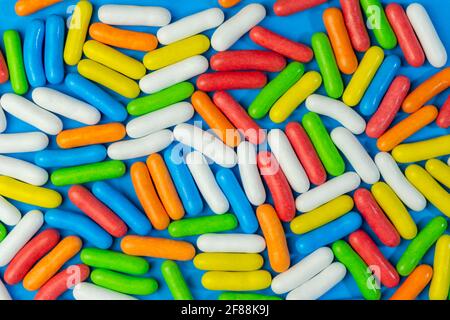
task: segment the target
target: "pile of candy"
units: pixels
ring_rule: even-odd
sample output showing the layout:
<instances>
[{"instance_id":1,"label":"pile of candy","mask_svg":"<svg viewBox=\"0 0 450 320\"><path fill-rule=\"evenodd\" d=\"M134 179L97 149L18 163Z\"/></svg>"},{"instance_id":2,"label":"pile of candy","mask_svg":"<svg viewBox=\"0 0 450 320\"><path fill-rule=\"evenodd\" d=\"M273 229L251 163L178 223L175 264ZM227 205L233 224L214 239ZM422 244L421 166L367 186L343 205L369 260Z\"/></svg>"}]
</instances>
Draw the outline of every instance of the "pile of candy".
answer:
<instances>
[{"instance_id":1,"label":"pile of candy","mask_svg":"<svg viewBox=\"0 0 450 320\"><path fill-rule=\"evenodd\" d=\"M382 297L382 288L395 288L385 299L414 299L430 284L428 298L438 300L449 299L450 273L450 236L446 230L450 213L450 159L444 158L450 154L450 98L439 108L425 104L450 87L450 73L446 51L423 5L414 2L405 8L392 2L384 8L378 0L340 0L340 8L323 5L323 22L327 31L313 34L310 47L258 25L268 15L286 16L323 4L327 0L278 0L270 10L259 3L241 4L240 11L227 17L217 6L173 21L169 10L156 6L103 4L97 8L99 22L93 23L93 5L88 1L77 2L68 26L58 14L29 22L23 40L15 29L3 32L6 62L0 52L0 83L10 82L12 90L0 96L0 199L0 222L0 247L0 300L12 299L8 289L20 284L40 300L71 296L77 299L137 299L167 288L174 299L194 299L199 288L217 292L218 299L319 299L348 277L356 285L363 299L377 300ZM409 77L398 75L402 58L384 51L394 49L399 44L406 64L419 69L427 60L437 71L412 89ZM15 7L17 15L26 16L63 0L18 0ZM423 128L438 124L441 135L410 143L404 141ZM239 89L255 89L256 97L245 109L233 95ZM438 209L439 213L418 227L410 212ZM261 50L230 50L247 34ZM379 247L398 248L404 245L395 266ZM10 126L19 120L38 130L16 133ZM160 27L155 35L121 26ZM149 263L160 264L158 281L148 275ZM424 264L422 258L434 249L434 265ZM186 263L201 271L187 280ZM224 8L235 6L240 0L218 0ZM126 53L132 51L146 52L141 62ZM377 153L367 151L369 137L376 141ZM305 65L316 59L319 71L305 70ZM304 103L308 112L299 118L294 111ZM120 177L132 180L132 190L123 187ZM330 118L337 125L330 133L325 125ZM215 51L209 60L204 55L211 47ZM20 159L27 152L34 163ZM31 209L22 215L16 207ZM376 45L371 45L370 32L375 36ZM214 29L211 38L201 33ZM63 91L50 88L63 83ZM325 95L316 94L323 84ZM371 28L367 31L364 14ZM30 90L32 99L23 97ZM194 78L197 91L189 80ZM126 109L121 101L128 99Z\"/></svg>"}]
</instances>

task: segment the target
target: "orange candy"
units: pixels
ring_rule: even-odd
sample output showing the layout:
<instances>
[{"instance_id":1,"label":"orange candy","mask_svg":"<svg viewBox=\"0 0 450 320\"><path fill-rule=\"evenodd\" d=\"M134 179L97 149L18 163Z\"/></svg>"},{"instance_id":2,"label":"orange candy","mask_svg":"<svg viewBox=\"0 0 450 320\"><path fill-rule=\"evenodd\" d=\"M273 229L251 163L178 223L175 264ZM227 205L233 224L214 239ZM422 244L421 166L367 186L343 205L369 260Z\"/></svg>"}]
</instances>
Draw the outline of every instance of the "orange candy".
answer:
<instances>
[{"instance_id":1,"label":"orange candy","mask_svg":"<svg viewBox=\"0 0 450 320\"><path fill-rule=\"evenodd\" d=\"M390 300L414 300L423 290L432 279L433 269L428 265L420 265L415 269L401 285L391 297Z\"/></svg>"},{"instance_id":2,"label":"orange candy","mask_svg":"<svg viewBox=\"0 0 450 320\"><path fill-rule=\"evenodd\" d=\"M234 6L240 2L242 0L220 0L218 1L221 6L225 8L229 8Z\"/></svg>"},{"instance_id":3,"label":"orange candy","mask_svg":"<svg viewBox=\"0 0 450 320\"><path fill-rule=\"evenodd\" d=\"M17 15L22 16L26 16L57 3L64 1L62 0L20 0L16 2L15 7L15 11Z\"/></svg>"},{"instance_id":4,"label":"orange candy","mask_svg":"<svg viewBox=\"0 0 450 320\"><path fill-rule=\"evenodd\" d=\"M126 130L123 124L119 123L109 123L107 124L88 126L63 131L58 134L56 140L59 147L65 149L89 145L108 143L120 140L124 138L126 134Z\"/></svg>"}]
</instances>

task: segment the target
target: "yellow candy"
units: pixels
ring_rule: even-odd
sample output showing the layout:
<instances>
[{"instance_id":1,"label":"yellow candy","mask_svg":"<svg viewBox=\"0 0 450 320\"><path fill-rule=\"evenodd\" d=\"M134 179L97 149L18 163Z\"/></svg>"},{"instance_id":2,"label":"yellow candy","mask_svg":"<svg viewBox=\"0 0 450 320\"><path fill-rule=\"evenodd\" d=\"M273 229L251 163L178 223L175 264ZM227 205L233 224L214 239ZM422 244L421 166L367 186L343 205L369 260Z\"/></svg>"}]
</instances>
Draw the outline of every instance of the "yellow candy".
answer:
<instances>
[{"instance_id":1,"label":"yellow candy","mask_svg":"<svg viewBox=\"0 0 450 320\"><path fill-rule=\"evenodd\" d=\"M436 245L434 257L434 265L433 263L434 272L429 291L429 296L430 300L447 300L448 295L449 291L450 281L450 235L442 235L438 240Z\"/></svg>"},{"instance_id":2,"label":"yellow candy","mask_svg":"<svg viewBox=\"0 0 450 320\"><path fill-rule=\"evenodd\" d=\"M195 257L193 261L194 265L197 269L203 270L226 271L252 271L260 269L263 265L264 261L261 255L257 254L249 253L200 253Z\"/></svg>"},{"instance_id":3,"label":"yellow candy","mask_svg":"<svg viewBox=\"0 0 450 320\"><path fill-rule=\"evenodd\" d=\"M343 195L309 212L300 215L293 219L290 225L292 232L299 234L303 234L320 227L336 219L349 212L353 208L354 204L353 199L347 195Z\"/></svg>"},{"instance_id":4,"label":"yellow candy","mask_svg":"<svg viewBox=\"0 0 450 320\"><path fill-rule=\"evenodd\" d=\"M450 218L450 194L443 188L439 184L426 170L421 167L417 165L411 165L406 168L405 173L406 178L417 188L420 193L428 200L439 210L444 214Z\"/></svg>"},{"instance_id":5,"label":"yellow candy","mask_svg":"<svg viewBox=\"0 0 450 320\"><path fill-rule=\"evenodd\" d=\"M84 53L88 58L104 65L112 69L121 73L130 78L138 80L145 76L146 72L145 66L141 62L134 59L126 55L115 49L94 40L90 40L85 43L83 49Z\"/></svg>"},{"instance_id":6,"label":"yellow candy","mask_svg":"<svg viewBox=\"0 0 450 320\"><path fill-rule=\"evenodd\" d=\"M302 78L296 83L282 96L279 99L271 108L269 116L272 121L276 123L280 123L286 120L297 107L306 100L307 97L315 92L320 86L322 82L321 74L315 71L311 71L304 74Z\"/></svg>"},{"instance_id":7,"label":"yellow candy","mask_svg":"<svg viewBox=\"0 0 450 320\"><path fill-rule=\"evenodd\" d=\"M239 272L211 271L205 273L202 278L202 284L206 289L210 290L233 291L249 291L262 290L270 286L272 278L270 273L265 270L257 270L259 271Z\"/></svg>"},{"instance_id":8,"label":"yellow candy","mask_svg":"<svg viewBox=\"0 0 450 320\"><path fill-rule=\"evenodd\" d=\"M402 144L394 148L392 152L392 156L397 162L402 163L417 162L434 158L450 154L450 135L440 137L414 143Z\"/></svg>"},{"instance_id":9,"label":"yellow candy","mask_svg":"<svg viewBox=\"0 0 450 320\"><path fill-rule=\"evenodd\" d=\"M201 54L209 50L210 42L207 36L201 35L196 35L176 42L171 44L149 52L145 55L143 61L146 68L150 70L156 70L175 63L193 56Z\"/></svg>"},{"instance_id":10,"label":"yellow candy","mask_svg":"<svg viewBox=\"0 0 450 320\"><path fill-rule=\"evenodd\" d=\"M90 2L86 1L80 1L76 6L73 13L70 23L65 45L64 52L64 60L66 64L71 65L76 65L80 60L82 55L82 51L89 25L92 13L92 6Z\"/></svg>"},{"instance_id":11,"label":"yellow candy","mask_svg":"<svg viewBox=\"0 0 450 320\"><path fill-rule=\"evenodd\" d=\"M401 201L395 193L390 186L383 182L377 182L372 186L371 191L373 195L377 202L383 210L399 233L402 238L409 240L414 238L417 234L417 227L414 221L411 217L409 213Z\"/></svg>"},{"instance_id":12,"label":"yellow candy","mask_svg":"<svg viewBox=\"0 0 450 320\"><path fill-rule=\"evenodd\" d=\"M88 59L84 59L79 62L78 67L78 72L83 76L88 79L98 83L110 89L127 98L132 99L136 98L140 94L140 89L137 83L121 74L103 65Z\"/></svg>"},{"instance_id":13,"label":"yellow candy","mask_svg":"<svg viewBox=\"0 0 450 320\"><path fill-rule=\"evenodd\" d=\"M450 166L443 162L437 159L431 159L426 162L425 167L426 169L435 179L448 188L450 188Z\"/></svg>"},{"instance_id":14,"label":"yellow candy","mask_svg":"<svg viewBox=\"0 0 450 320\"><path fill-rule=\"evenodd\" d=\"M366 52L351 80L344 92L342 98L344 103L352 107L358 105L367 89L374 77L384 58L384 54L383 50L379 47L373 46Z\"/></svg>"},{"instance_id":15,"label":"yellow candy","mask_svg":"<svg viewBox=\"0 0 450 320\"><path fill-rule=\"evenodd\" d=\"M62 199L61 195L57 192L53 190L28 184L14 179L9 177L4 176L0 176L0 195L5 197L11 199L28 204L46 208L54 208L58 207L62 203Z\"/></svg>"}]
</instances>

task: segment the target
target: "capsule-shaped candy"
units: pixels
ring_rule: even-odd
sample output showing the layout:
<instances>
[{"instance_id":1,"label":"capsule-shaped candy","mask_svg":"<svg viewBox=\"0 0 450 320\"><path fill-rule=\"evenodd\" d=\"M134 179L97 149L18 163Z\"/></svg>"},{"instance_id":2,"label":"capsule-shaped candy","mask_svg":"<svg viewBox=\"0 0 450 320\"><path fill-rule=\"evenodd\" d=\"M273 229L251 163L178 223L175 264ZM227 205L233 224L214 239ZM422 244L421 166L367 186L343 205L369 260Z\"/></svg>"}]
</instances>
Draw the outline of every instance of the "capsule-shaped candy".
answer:
<instances>
[{"instance_id":1,"label":"capsule-shaped candy","mask_svg":"<svg viewBox=\"0 0 450 320\"><path fill-rule=\"evenodd\" d=\"M217 252L240 253L258 253L263 251L266 247L265 239L262 236L254 234L245 234L230 233L226 234L206 234L200 235L197 239L196 245L201 251L208 252Z\"/></svg>"},{"instance_id":2,"label":"capsule-shaped candy","mask_svg":"<svg viewBox=\"0 0 450 320\"><path fill-rule=\"evenodd\" d=\"M149 6L117 5L110 4L100 6L98 12L99 20L104 23L112 25L141 26L158 26L158 27L167 25L171 19L171 15L169 11L163 7Z\"/></svg>"}]
</instances>

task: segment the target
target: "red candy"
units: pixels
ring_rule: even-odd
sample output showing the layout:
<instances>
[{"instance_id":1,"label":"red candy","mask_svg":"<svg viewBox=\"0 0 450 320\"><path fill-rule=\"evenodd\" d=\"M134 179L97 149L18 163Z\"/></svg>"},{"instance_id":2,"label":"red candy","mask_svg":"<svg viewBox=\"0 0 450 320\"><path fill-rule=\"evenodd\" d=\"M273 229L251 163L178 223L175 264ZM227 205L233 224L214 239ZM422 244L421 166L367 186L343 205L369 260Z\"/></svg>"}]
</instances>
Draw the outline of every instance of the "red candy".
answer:
<instances>
[{"instance_id":1,"label":"red candy","mask_svg":"<svg viewBox=\"0 0 450 320\"><path fill-rule=\"evenodd\" d=\"M90 273L89 267L83 264L79 264L77 265L73 265L55 275L43 286L39 290L33 300L55 300L66 291L74 286L79 283L87 279Z\"/></svg>"},{"instance_id":2,"label":"red candy","mask_svg":"<svg viewBox=\"0 0 450 320\"><path fill-rule=\"evenodd\" d=\"M440 111L436 120L437 125L442 128L446 129L446 128L450 127L450 94L447 99L443 105L440 109Z\"/></svg>"},{"instance_id":3,"label":"red candy","mask_svg":"<svg viewBox=\"0 0 450 320\"><path fill-rule=\"evenodd\" d=\"M0 84L3 83L7 82L9 78L8 68L2 53L0 51Z\"/></svg>"},{"instance_id":4,"label":"red candy","mask_svg":"<svg viewBox=\"0 0 450 320\"><path fill-rule=\"evenodd\" d=\"M312 60L314 55L312 49L307 46L300 43L295 42L284 37L260 26L255 26L257 27L252 28L249 34L251 39L257 44L263 47L276 52L284 56L297 61L304 63L308 62Z\"/></svg>"},{"instance_id":5,"label":"red candy","mask_svg":"<svg viewBox=\"0 0 450 320\"><path fill-rule=\"evenodd\" d=\"M267 82L267 78L265 74L261 72L255 71L226 71L222 72L209 73L203 74L198 77L196 83L198 89L204 91L217 91L222 90L245 89L251 89L260 88L264 87Z\"/></svg>"},{"instance_id":6,"label":"red candy","mask_svg":"<svg viewBox=\"0 0 450 320\"><path fill-rule=\"evenodd\" d=\"M210 65L213 70L220 71L228 71L251 70L274 72L278 72L285 68L286 64L285 58L281 55L275 52L258 50L238 50L234 51L227 51L219 52L213 55L210 60Z\"/></svg>"},{"instance_id":7,"label":"red candy","mask_svg":"<svg viewBox=\"0 0 450 320\"><path fill-rule=\"evenodd\" d=\"M265 133L255 121L250 117L246 111L231 95L224 91L217 91L213 96L213 102L228 119L244 136L248 141L254 144L259 144L263 142L266 137Z\"/></svg>"},{"instance_id":8,"label":"red candy","mask_svg":"<svg viewBox=\"0 0 450 320\"><path fill-rule=\"evenodd\" d=\"M265 151L258 153L257 160L257 165L267 185L272 196L275 208L280 220L287 222L291 221L295 215L296 209L293 195L287 180L278 163L274 156L270 152Z\"/></svg>"},{"instance_id":9,"label":"red candy","mask_svg":"<svg viewBox=\"0 0 450 320\"><path fill-rule=\"evenodd\" d=\"M88 190L82 186L77 185L71 187L68 192L68 195L72 203L114 237L123 237L127 232L127 227L123 221L113 212L100 201Z\"/></svg>"},{"instance_id":10,"label":"red candy","mask_svg":"<svg viewBox=\"0 0 450 320\"><path fill-rule=\"evenodd\" d=\"M392 288L399 284L400 278L396 270L389 261L385 258L376 245L366 232L359 230L349 235L349 243L358 254L362 258L384 286Z\"/></svg>"},{"instance_id":11,"label":"red candy","mask_svg":"<svg viewBox=\"0 0 450 320\"><path fill-rule=\"evenodd\" d=\"M393 81L374 115L371 118L367 124L365 133L372 138L378 138L387 130L394 119L408 93L410 88L410 80L404 76L398 76Z\"/></svg>"},{"instance_id":12,"label":"red candy","mask_svg":"<svg viewBox=\"0 0 450 320\"><path fill-rule=\"evenodd\" d=\"M361 187L360 189L356 190L353 197L356 206L358 210L376 235L383 244L390 247L394 247L400 244L400 237L397 231L390 221L386 216L374 198L370 191Z\"/></svg>"},{"instance_id":13,"label":"red candy","mask_svg":"<svg viewBox=\"0 0 450 320\"><path fill-rule=\"evenodd\" d=\"M419 67L424 64L425 60L425 55L420 43L405 12L402 7L398 4L390 4L385 8L386 15L397 37L400 46L404 54L406 61L411 65L415 67Z\"/></svg>"},{"instance_id":14,"label":"red candy","mask_svg":"<svg viewBox=\"0 0 450 320\"><path fill-rule=\"evenodd\" d=\"M4 277L5 282L10 285L14 285L22 281L25 276L35 263L48 253L58 242L60 238L59 232L54 229L47 229L38 234L32 239L17 253L8 266L5 272Z\"/></svg>"},{"instance_id":15,"label":"red candy","mask_svg":"<svg viewBox=\"0 0 450 320\"><path fill-rule=\"evenodd\" d=\"M327 175L325 170L308 136L303 128L300 124L295 122L292 122L287 125L285 130L286 134L304 169L309 179L313 184L318 185L322 184L326 181Z\"/></svg>"},{"instance_id":16,"label":"red candy","mask_svg":"<svg viewBox=\"0 0 450 320\"><path fill-rule=\"evenodd\" d=\"M285 16L317 6L328 1L326 0L279 0L274 4L273 9L277 16Z\"/></svg>"},{"instance_id":17,"label":"red candy","mask_svg":"<svg viewBox=\"0 0 450 320\"><path fill-rule=\"evenodd\" d=\"M365 25L360 6L359 0L340 0L342 10L344 17L345 24L349 34L354 49L360 52L364 52L368 50L370 46L370 39L367 31Z\"/></svg>"}]
</instances>

